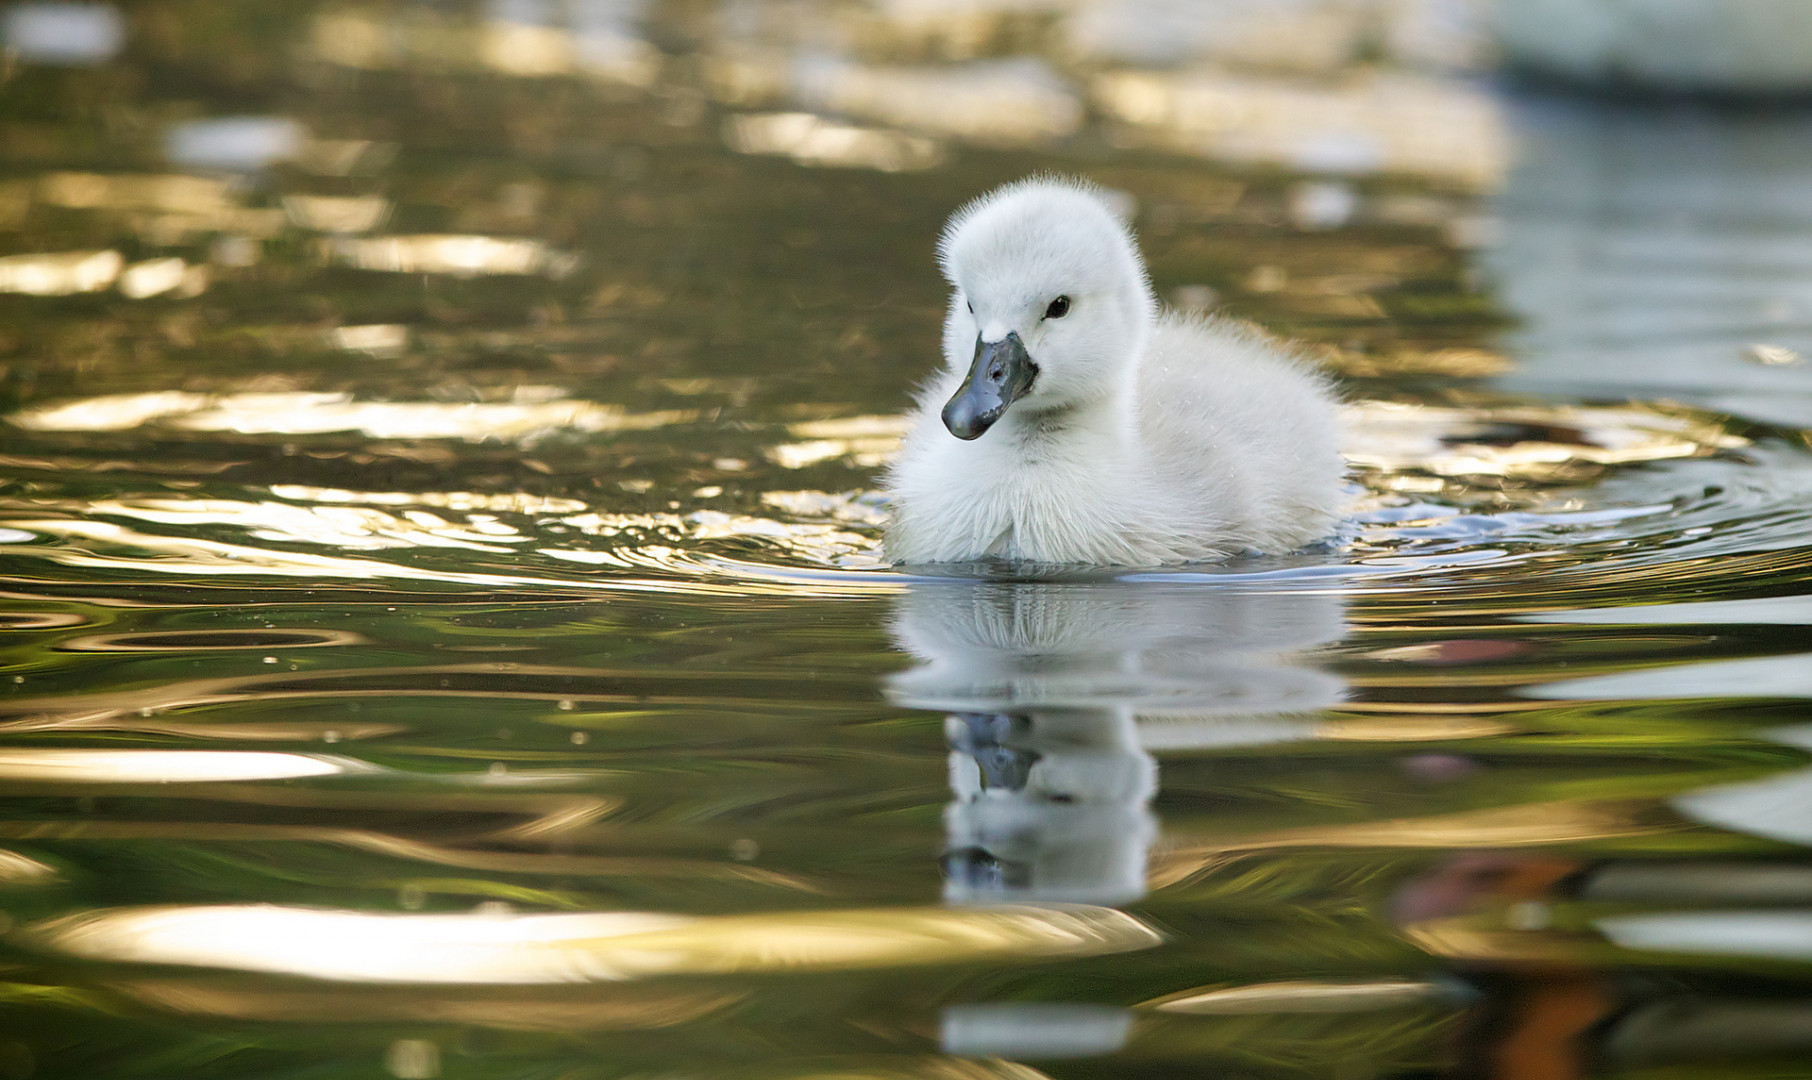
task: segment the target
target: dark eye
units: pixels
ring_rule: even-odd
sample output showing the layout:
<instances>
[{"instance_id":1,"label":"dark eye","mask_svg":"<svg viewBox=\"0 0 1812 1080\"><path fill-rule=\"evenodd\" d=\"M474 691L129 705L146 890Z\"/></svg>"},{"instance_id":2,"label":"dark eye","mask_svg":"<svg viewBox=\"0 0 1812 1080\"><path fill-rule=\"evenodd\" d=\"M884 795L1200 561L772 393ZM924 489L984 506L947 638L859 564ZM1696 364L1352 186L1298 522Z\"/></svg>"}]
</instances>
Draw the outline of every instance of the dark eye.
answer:
<instances>
[{"instance_id":1,"label":"dark eye","mask_svg":"<svg viewBox=\"0 0 1812 1080\"><path fill-rule=\"evenodd\" d=\"M966 305L969 313L972 315L974 314L973 304L972 301L966 301Z\"/></svg>"},{"instance_id":2,"label":"dark eye","mask_svg":"<svg viewBox=\"0 0 1812 1080\"><path fill-rule=\"evenodd\" d=\"M1068 312L1071 302L1068 296L1060 296L1051 301L1043 317L1050 319L1061 318Z\"/></svg>"}]
</instances>

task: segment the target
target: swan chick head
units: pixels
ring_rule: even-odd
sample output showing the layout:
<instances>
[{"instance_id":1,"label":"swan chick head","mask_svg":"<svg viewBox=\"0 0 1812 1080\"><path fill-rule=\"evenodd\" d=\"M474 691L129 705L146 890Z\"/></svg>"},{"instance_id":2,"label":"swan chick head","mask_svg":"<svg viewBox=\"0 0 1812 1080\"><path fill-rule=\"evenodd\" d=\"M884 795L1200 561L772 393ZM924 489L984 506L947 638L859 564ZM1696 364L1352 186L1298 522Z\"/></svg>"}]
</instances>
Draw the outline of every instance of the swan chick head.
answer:
<instances>
[{"instance_id":1,"label":"swan chick head","mask_svg":"<svg viewBox=\"0 0 1812 1080\"><path fill-rule=\"evenodd\" d=\"M1110 397L1126 386L1154 319L1156 304L1133 238L1093 185L1059 178L1034 178L998 189L959 209L947 226L939 245L941 267L954 290L943 339L947 361L968 376L942 412L945 426L960 439L976 439L1007 413L1049 414Z\"/></svg>"}]
</instances>

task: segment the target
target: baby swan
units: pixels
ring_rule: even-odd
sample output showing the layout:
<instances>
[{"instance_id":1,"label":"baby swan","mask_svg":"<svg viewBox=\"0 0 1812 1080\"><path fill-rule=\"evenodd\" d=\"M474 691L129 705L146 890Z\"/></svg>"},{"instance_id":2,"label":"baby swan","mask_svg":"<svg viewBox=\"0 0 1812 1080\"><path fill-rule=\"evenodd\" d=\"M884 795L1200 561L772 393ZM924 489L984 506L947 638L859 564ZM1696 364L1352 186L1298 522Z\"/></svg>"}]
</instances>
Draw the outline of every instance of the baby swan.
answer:
<instances>
[{"instance_id":1,"label":"baby swan","mask_svg":"<svg viewBox=\"0 0 1812 1080\"><path fill-rule=\"evenodd\" d=\"M953 288L942 340L947 367L926 387L888 484L893 511L884 546L895 563L935 563L996 556L1052 563L1145 566L1216 559L1250 550L1283 553L1328 535L1340 508L1342 476L1334 403L1327 384L1260 333L1232 324L1160 313L1135 242L1093 188L1074 180L1035 178L1000 188L956 212L938 246L943 273Z\"/></svg>"}]
</instances>

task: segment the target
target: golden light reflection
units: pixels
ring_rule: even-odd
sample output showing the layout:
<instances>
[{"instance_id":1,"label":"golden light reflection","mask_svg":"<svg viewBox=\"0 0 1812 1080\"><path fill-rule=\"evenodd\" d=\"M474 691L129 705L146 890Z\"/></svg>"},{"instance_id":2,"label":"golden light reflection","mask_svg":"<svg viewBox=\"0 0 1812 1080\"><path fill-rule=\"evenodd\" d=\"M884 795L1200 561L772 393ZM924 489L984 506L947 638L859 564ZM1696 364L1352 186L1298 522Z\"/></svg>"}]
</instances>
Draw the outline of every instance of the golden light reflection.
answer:
<instances>
[{"instance_id":1,"label":"golden light reflection","mask_svg":"<svg viewBox=\"0 0 1812 1080\"><path fill-rule=\"evenodd\" d=\"M505 239L493 236L452 236L448 234L428 234L421 236L336 237L324 242L324 250L334 261L363 270L378 270L387 274L448 274L454 277L484 277L497 274L541 274L563 278L578 266L578 257L555 251L537 239Z\"/></svg>"},{"instance_id":2,"label":"golden light reflection","mask_svg":"<svg viewBox=\"0 0 1812 1080\"><path fill-rule=\"evenodd\" d=\"M300 722L248 722L188 721L167 717L110 714L99 716L42 716L0 721L0 733L35 733L128 732L190 739L265 742L318 743L325 741L356 741L403 733L409 729L401 725L381 723Z\"/></svg>"},{"instance_id":3,"label":"golden light reflection","mask_svg":"<svg viewBox=\"0 0 1812 1080\"><path fill-rule=\"evenodd\" d=\"M1051 1080L1048 1075L1029 1066L997 1058L981 1059L966 1059L954 1057L909 1058L905 1060L841 1065L825 1070L816 1069L767 1074L774 1080Z\"/></svg>"},{"instance_id":4,"label":"golden light reflection","mask_svg":"<svg viewBox=\"0 0 1812 1080\"><path fill-rule=\"evenodd\" d=\"M1353 403L1342 410L1343 451L1356 467L1383 475L1380 483L1392 490L1442 491L1445 478L1498 477L1551 482L1579 482L1609 467L1705 455L1749 445L1749 440L1729 432L1712 419L1679 410L1633 404L1619 407L1540 405L1445 407L1376 400ZM793 440L768 447L764 455L783 468L798 469L833 461L859 468L874 468L893 460L911 421L900 415L865 415L787 425Z\"/></svg>"},{"instance_id":5,"label":"golden light reflection","mask_svg":"<svg viewBox=\"0 0 1812 1080\"><path fill-rule=\"evenodd\" d=\"M0 781L72 783L210 783L228 781L275 780L375 772L377 768L350 758L261 751L123 750L85 749L13 749L0 750Z\"/></svg>"},{"instance_id":6,"label":"golden light reflection","mask_svg":"<svg viewBox=\"0 0 1812 1080\"><path fill-rule=\"evenodd\" d=\"M162 211L194 215L212 215L231 210L237 203L231 183L225 179L177 174L100 174L77 172L53 172L43 176L38 182L37 199L49 205L72 209L96 209L120 211Z\"/></svg>"},{"instance_id":7,"label":"golden light reflection","mask_svg":"<svg viewBox=\"0 0 1812 1080\"><path fill-rule=\"evenodd\" d=\"M1443 407L1373 400L1348 407L1343 413L1345 456L1360 468L1393 474L1419 472L1454 478L1486 476L1551 481L1578 481L1605 467L1699 456L1749 445L1748 440L1730 433L1709 419L1640 405L1601 408L1569 406Z\"/></svg>"},{"instance_id":8,"label":"golden light reflection","mask_svg":"<svg viewBox=\"0 0 1812 1080\"><path fill-rule=\"evenodd\" d=\"M406 994L344 986L318 989L305 986L252 983L243 978L198 976L186 979L175 978L110 981L105 988L152 1008L186 1015L245 1021L293 1023L404 1021L463 1024L486 1028L525 1031L630 1031L655 1030L695 1022L746 1001L748 993L718 990L599 986L580 997L564 985L557 994L444 989L432 994Z\"/></svg>"},{"instance_id":9,"label":"golden light reflection","mask_svg":"<svg viewBox=\"0 0 1812 1080\"><path fill-rule=\"evenodd\" d=\"M389 201L379 196L344 196L288 195L283 198L283 206L291 221L299 227L332 234L351 234L368 232L384 223L393 209Z\"/></svg>"},{"instance_id":10,"label":"golden light reflection","mask_svg":"<svg viewBox=\"0 0 1812 1080\"><path fill-rule=\"evenodd\" d=\"M782 527L758 518L765 531L784 537L790 551L828 567L817 572L758 563L695 559L673 546L649 542L608 550L537 548L536 554L576 564L660 571L661 579L589 575L571 577L449 571L374 560L292 551L138 531L110 522L73 519L6 519L4 525L25 532L62 538L59 545L0 543L0 553L113 572L146 572L205 578L270 576L351 581L387 580L511 589L630 591L698 595L879 595L905 587L892 573L863 574L827 568L852 560L864 567L878 568L877 540L833 528L822 530L823 550L814 548L813 526ZM644 515L579 515L575 527L608 535L638 528Z\"/></svg>"},{"instance_id":11,"label":"golden light reflection","mask_svg":"<svg viewBox=\"0 0 1812 1080\"><path fill-rule=\"evenodd\" d=\"M1484 809L1422 818L1401 818L1283 830L1222 840L1193 840L1180 836L1166 849L1155 852L1147 882L1153 890L1183 882L1237 858L1258 852L1296 848L1455 849L1487 849L1570 844L1664 834L1685 827L1676 821L1657 820L1652 803L1568 800Z\"/></svg>"},{"instance_id":12,"label":"golden light reflection","mask_svg":"<svg viewBox=\"0 0 1812 1080\"><path fill-rule=\"evenodd\" d=\"M98 515L117 515L167 525L233 524L248 529L257 539L311 543L351 550L373 550L403 548L450 548L495 552L510 550L502 546L527 540L508 526L477 528L490 522L459 524L423 510L405 510L399 515L357 506L300 506L272 501L254 503L231 500L144 499L128 503L94 502L89 511Z\"/></svg>"},{"instance_id":13,"label":"golden light reflection","mask_svg":"<svg viewBox=\"0 0 1812 1080\"><path fill-rule=\"evenodd\" d=\"M63 875L55 868L41 861L15 851L0 849L0 887L9 888L31 887L54 884L63 880Z\"/></svg>"},{"instance_id":14,"label":"golden light reflection","mask_svg":"<svg viewBox=\"0 0 1812 1080\"><path fill-rule=\"evenodd\" d=\"M802 441L775 445L764 452L771 460L782 467L796 469L831 460L846 460L855 467L870 468L886 464L895 455L910 424L909 417L898 415L866 415L790 424L787 430L792 437Z\"/></svg>"},{"instance_id":15,"label":"golden light reflection","mask_svg":"<svg viewBox=\"0 0 1812 1080\"><path fill-rule=\"evenodd\" d=\"M27 936L44 949L90 960L221 968L364 983L533 984L625 981L655 976L843 970L1101 955L1152 948L1163 941L1155 931L1123 911L1094 907L901 908L779 912L703 917L634 912L568 914L385 914L263 906L117 908L58 918L31 926Z\"/></svg>"},{"instance_id":16,"label":"golden light reflection","mask_svg":"<svg viewBox=\"0 0 1812 1080\"><path fill-rule=\"evenodd\" d=\"M564 26L493 17L478 24L428 11L412 12L408 19L386 18L351 10L328 11L316 16L311 27L309 50L315 58L332 64L371 70L416 66L457 70L486 70L500 75L527 78L573 75L645 89L658 81L664 61L661 53L634 33L631 20L590 5L571 12Z\"/></svg>"},{"instance_id":17,"label":"golden light reflection","mask_svg":"<svg viewBox=\"0 0 1812 1080\"><path fill-rule=\"evenodd\" d=\"M1395 743L1493 738L1517 733L1521 729L1500 720L1474 717L1420 715L1416 716L1386 716L1352 717L1329 720L1315 725L1314 737L1330 741Z\"/></svg>"},{"instance_id":18,"label":"golden light reflection","mask_svg":"<svg viewBox=\"0 0 1812 1080\"><path fill-rule=\"evenodd\" d=\"M698 510L686 515L568 512L573 501L521 496L468 496L461 493L414 493L392 502L387 493L328 492L327 506L274 501L143 499L126 502L101 501L66 507L70 512L130 518L157 524L194 527L232 525L261 540L326 546L349 551L437 548L506 552L516 545L544 539L499 519L491 508L513 513L558 513L540 525L590 537L636 541L603 549L541 547L535 552L563 561L612 566L699 570L703 568L670 542L740 539L771 540L793 554L823 564L876 552L876 537L853 532L835 523L790 522L712 510ZM24 530L96 538L131 538L134 546L193 557L208 554L264 566L297 566L296 553L246 548L207 541L125 532L103 522L38 520L14 522ZM449 517L414 507L394 513L376 507L397 504L453 508ZM36 549L44 557L68 559L70 554ZM328 566L312 556L302 561L311 566Z\"/></svg>"},{"instance_id":19,"label":"golden light reflection","mask_svg":"<svg viewBox=\"0 0 1812 1080\"><path fill-rule=\"evenodd\" d=\"M1436 919L1408 925L1402 929L1403 936L1412 945L1434 956L1447 959L1495 963L1547 963L1581 967L1610 962L1609 950L1597 939L1582 935L1540 930L1515 930L1483 925L1475 917Z\"/></svg>"},{"instance_id":20,"label":"golden light reflection","mask_svg":"<svg viewBox=\"0 0 1812 1080\"><path fill-rule=\"evenodd\" d=\"M298 502L358 504L376 506L432 506L458 511L484 511L534 515L579 513L586 509L586 504L577 500L512 492L496 494L465 492L375 492L311 487L303 485L273 485L268 490L277 497Z\"/></svg>"},{"instance_id":21,"label":"golden light reflection","mask_svg":"<svg viewBox=\"0 0 1812 1080\"><path fill-rule=\"evenodd\" d=\"M360 402L347 393L294 392L211 394L168 391L154 393L109 395L35 407L7 417L16 426L39 431L121 431L154 423L193 431L288 435L357 432L379 439L457 439L473 443L493 439L521 439L556 431L595 433L652 429L695 419L694 411L631 413L615 405L560 398L483 402Z\"/></svg>"},{"instance_id":22,"label":"golden light reflection","mask_svg":"<svg viewBox=\"0 0 1812 1080\"><path fill-rule=\"evenodd\" d=\"M190 266L184 259L171 257L147 260L129 265L119 274L117 285L119 292L130 299L144 299L169 293L185 297L198 295L207 288L209 274L205 266Z\"/></svg>"},{"instance_id":23,"label":"golden light reflection","mask_svg":"<svg viewBox=\"0 0 1812 1080\"><path fill-rule=\"evenodd\" d=\"M1500 183L1508 167L1510 139L1498 100L1490 91L1466 81L1400 73L1369 73L1334 84L1320 84L1222 72L1122 71L1098 76L1093 85L1094 100L1108 116L1123 123L1122 140L1236 163L1355 175L1382 173L1408 174L1490 191Z\"/></svg>"},{"instance_id":24,"label":"golden light reflection","mask_svg":"<svg viewBox=\"0 0 1812 1080\"><path fill-rule=\"evenodd\" d=\"M833 493L809 490L764 492L761 497L763 503L797 517L825 519L876 528L883 526L887 518L886 511L861 492L845 492Z\"/></svg>"},{"instance_id":25,"label":"golden light reflection","mask_svg":"<svg viewBox=\"0 0 1812 1080\"><path fill-rule=\"evenodd\" d=\"M108 250L15 255L0 257L0 293L15 293L37 296L59 296L100 291L112 285L125 264L120 252Z\"/></svg>"},{"instance_id":26,"label":"golden light reflection","mask_svg":"<svg viewBox=\"0 0 1812 1080\"><path fill-rule=\"evenodd\" d=\"M1137 1007L1163 1012L1199 1015L1238 1015L1292 1013L1344 1013L1408 1007L1442 1001L1452 992L1441 984L1425 980L1323 981L1304 980L1190 990L1143 1002Z\"/></svg>"},{"instance_id":27,"label":"golden light reflection","mask_svg":"<svg viewBox=\"0 0 1812 1080\"><path fill-rule=\"evenodd\" d=\"M796 101L808 108L842 114L894 127L974 141L992 146L1026 146L1042 144L1075 133L1084 122L1083 102L1043 61L1029 57L954 66L912 67L871 66L825 57L814 57L796 62L791 81Z\"/></svg>"},{"instance_id":28,"label":"golden light reflection","mask_svg":"<svg viewBox=\"0 0 1812 1080\"><path fill-rule=\"evenodd\" d=\"M324 241L326 253L337 262L360 269L383 272L418 274L445 274L457 277L500 275L542 275L561 278L577 267L576 255L555 251L539 240L476 235L426 234L354 238L334 238Z\"/></svg>"},{"instance_id":29,"label":"golden light reflection","mask_svg":"<svg viewBox=\"0 0 1812 1080\"><path fill-rule=\"evenodd\" d=\"M439 571L362 559L275 550L208 540L145 533L108 522L57 519L9 520L8 525L33 533L156 553L153 557L121 553L107 554L77 546L0 545L0 553L44 559L64 565L121 571L137 571L202 576L256 576L274 574L293 577L359 580L405 580L500 587L553 587L564 583L526 576Z\"/></svg>"},{"instance_id":30,"label":"golden light reflection","mask_svg":"<svg viewBox=\"0 0 1812 1080\"><path fill-rule=\"evenodd\" d=\"M737 116L726 119L723 134L727 145L738 153L788 157L801 164L820 167L867 168L887 172L920 171L938 166L947 158L943 147L933 139L874 128L862 128L827 120L812 114L792 112Z\"/></svg>"}]
</instances>

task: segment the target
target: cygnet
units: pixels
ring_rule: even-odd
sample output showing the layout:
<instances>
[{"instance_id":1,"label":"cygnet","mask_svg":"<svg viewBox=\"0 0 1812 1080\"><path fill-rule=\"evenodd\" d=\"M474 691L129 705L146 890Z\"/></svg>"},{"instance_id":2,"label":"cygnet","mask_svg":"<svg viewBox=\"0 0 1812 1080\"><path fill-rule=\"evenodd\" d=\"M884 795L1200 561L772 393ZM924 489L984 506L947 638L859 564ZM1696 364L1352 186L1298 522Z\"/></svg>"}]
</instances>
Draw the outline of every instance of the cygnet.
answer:
<instances>
[{"instance_id":1,"label":"cygnet","mask_svg":"<svg viewBox=\"0 0 1812 1080\"><path fill-rule=\"evenodd\" d=\"M1034 178L1000 188L954 214L938 245L942 271L953 288L942 342L947 366L924 388L901 453L888 478L891 512L885 550L895 563L923 564L999 557L1045 563L1140 567L1212 560L1246 552L1284 553L1328 536L1337 519L1343 498L1335 400L1326 381L1279 343L1244 325L1161 312L1134 240L1095 187L1065 178Z\"/></svg>"}]
</instances>

